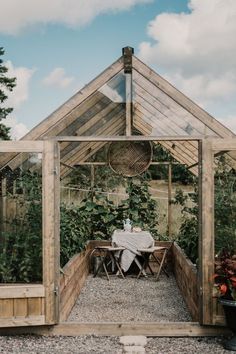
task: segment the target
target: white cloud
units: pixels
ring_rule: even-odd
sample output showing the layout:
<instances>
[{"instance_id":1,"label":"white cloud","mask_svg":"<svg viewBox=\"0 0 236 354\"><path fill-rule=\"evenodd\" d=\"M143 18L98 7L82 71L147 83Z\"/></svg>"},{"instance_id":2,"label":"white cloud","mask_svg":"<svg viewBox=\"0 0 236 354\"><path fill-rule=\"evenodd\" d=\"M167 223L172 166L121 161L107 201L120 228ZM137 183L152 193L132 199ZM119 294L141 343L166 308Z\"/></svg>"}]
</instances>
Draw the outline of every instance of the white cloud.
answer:
<instances>
[{"instance_id":1,"label":"white cloud","mask_svg":"<svg viewBox=\"0 0 236 354\"><path fill-rule=\"evenodd\" d=\"M0 25L0 32L10 34L16 34L23 29L32 25L52 23L61 23L71 27L81 26L86 24L93 20L97 16L101 14L128 10L129 9L137 4L148 3L154 0L74 0L33 0L21 0L19 3L19 0L1 0Z\"/></svg>"},{"instance_id":2,"label":"white cloud","mask_svg":"<svg viewBox=\"0 0 236 354\"><path fill-rule=\"evenodd\" d=\"M236 67L235 63L236 51L236 0L189 0L189 13L163 13L157 16L148 25L147 31L152 41L140 43L138 56L145 62L153 66L160 73L187 95L205 108L212 107L214 103L224 105L228 103L232 110L233 105L232 102L236 100ZM236 116L236 107L234 111L229 111L229 116Z\"/></svg>"},{"instance_id":3,"label":"white cloud","mask_svg":"<svg viewBox=\"0 0 236 354\"><path fill-rule=\"evenodd\" d=\"M24 67L14 67L11 61L9 61L5 63L5 64L8 69L7 77L16 77L16 85L12 92L11 93L7 92L8 98L6 105L15 109L19 108L22 104L23 103L28 100L29 94L29 83L31 78L35 71L35 69L31 69Z\"/></svg>"},{"instance_id":4,"label":"white cloud","mask_svg":"<svg viewBox=\"0 0 236 354\"><path fill-rule=\"evenodd\" d=\"M215 99L216 100L226 103L235 98L236 92L236 74L226 72L225 74L219 75L215 77L211 74L192 74L191 76L185 77L184 74L179 73L175 73L165 74L165 78L170 82L175 84L176 87L180 88L182 92L186 93L188 96L192 97L196 100L199 105L206 107L209 103L213 103Z\"/></svg>"},{"instance_id":5,"label":"white cloud","mask_svg":"<svg viewBox=\"0 0 236 354\"><path fill-rule=\"evenodd\" d=\"M8 127L10 127L10 135L12 140L18 140L28 133L29 131L29 129L24 124L19 122L17 119L17 117L12 114L11 114L4 120L4 124Z\"/></svg>"},{"instance_id":6,"label":"white cloud","mask_svg":"<svg viewBox=\"0 0 236 354\"><path fill-rule=\"evenodd\" d=\"M24 103L28 100L29 96L29 87L30 81L36 69L31 69L24 67L15 67L10 60L3 64L8 68L7 77L16 77L16 85L12 92L6 92L8 99L4 103L6 107L13 107L13 112L6 117L3 122L6 126L10 127L10 135L12 139L17 140L26 134L30 130L24 124L19 122L18 116L21 108Z\"/></svg>"},{"instance_id":7,"label":"white cloud","mask_svg":"<svg viewBox=\"0 0 236 354\"><path fill-rule=\"evenodd\" d=\"M63 89L64 88L68 87L74 80L74 79L75 78L66 76L65 70L63 68L57 67L59 68L56 68L52 71L51 71L49 75L42 80L43 84L47 86L50 86L58 88L58 87Z\"/></svg>"}]
</instances>

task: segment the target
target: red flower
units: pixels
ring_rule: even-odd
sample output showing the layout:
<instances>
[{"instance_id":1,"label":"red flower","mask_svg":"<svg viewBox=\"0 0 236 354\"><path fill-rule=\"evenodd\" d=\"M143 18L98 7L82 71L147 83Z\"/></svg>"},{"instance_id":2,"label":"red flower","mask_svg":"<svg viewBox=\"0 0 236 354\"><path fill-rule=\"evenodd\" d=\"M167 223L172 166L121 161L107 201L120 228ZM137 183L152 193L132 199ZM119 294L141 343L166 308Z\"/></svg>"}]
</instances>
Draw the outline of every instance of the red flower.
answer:
<instances>
[{"instance_id":1,"label":"red flower","mask_svg":"<svg viewBox=\"0 0 236 354\"><path fill-rule=\"evenodd\" d=\"M233 254L227 251L223 251L216 257L215 264L215 273L213 277L214 281L214 286L218 293L218 296L231 300L236 300L236 254Z\"/></svg>"},{"instance_id":2,"label":"red flower","mask_svg":"<svg viewBox=\"0 0 236 354\"><path fill-rule=\"evenodd\" d=\"M225 284L221 284L219 287L219 288L221 295L225 295L227 291L227 286Z\"/></svg>"}]
</instances>

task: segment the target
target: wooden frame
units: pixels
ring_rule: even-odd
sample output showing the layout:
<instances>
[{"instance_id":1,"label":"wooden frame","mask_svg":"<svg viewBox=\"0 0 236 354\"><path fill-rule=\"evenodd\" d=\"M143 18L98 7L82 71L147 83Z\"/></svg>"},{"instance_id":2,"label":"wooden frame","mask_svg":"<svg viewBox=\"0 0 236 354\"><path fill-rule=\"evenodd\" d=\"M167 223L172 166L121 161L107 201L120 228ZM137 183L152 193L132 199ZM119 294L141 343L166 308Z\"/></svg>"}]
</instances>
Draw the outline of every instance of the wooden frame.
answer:
<instances>
[{"instance_id":1,"label":"wooden frame","mask_svg":"<svg viewBox=\"0 0 236 354\"><path fill-rule=\"evenodd\" d=\"M43 284L0 284L0 311L1 317L0 322L0 326L4 327L37 325L50 324L55 324L58 320L57 288L59 280L59 196L59 147L57 143L53 141L0 141L0 152L20 153L29 152L35 152L42 153L42 174L43 178L42 187L42 199L43 221L42 239L43 245Z\"/></svg>"}]
</instances>

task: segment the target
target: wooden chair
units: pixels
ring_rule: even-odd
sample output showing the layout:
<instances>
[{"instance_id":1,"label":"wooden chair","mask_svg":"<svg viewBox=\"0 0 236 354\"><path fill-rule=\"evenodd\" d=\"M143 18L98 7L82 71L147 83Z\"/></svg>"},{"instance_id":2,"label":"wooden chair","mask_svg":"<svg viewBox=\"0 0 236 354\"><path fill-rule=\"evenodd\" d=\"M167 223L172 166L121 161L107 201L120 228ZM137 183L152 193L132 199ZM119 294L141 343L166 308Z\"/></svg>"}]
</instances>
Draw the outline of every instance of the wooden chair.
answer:
<instances>
[{"instance_id":1,"label":"wooden chair","mask_svg":"<svg viewBox=\"0 0 236 354\"><path fill-rule=\"evenodd\" d=\"M143 263L137 278L139 278L145 269L149 268L150 271L153 276L155 274L154 273L150 265L150 257L151 255L154 260L154 261L158 263L159 267L158 271L155 277L157 281L158 280L161 272L163 271L166 275L168 277L170 276L169 275L165 268L165 262L167 253L169 249L170 248L159 246L152 246L154 247L138 249L139 253L140 252L143 259ZM158 256L157 253L161 254L161 256Z\"/></svg>"},{"instance_id":2,"label":"wooden chair","mask_svg":"<svg viewBox=\"0 0 236 354\"><path fill-rule=\"evenodd\" d=\"M122 270L120 264L120 256L121 252L126 248L121 247L103 246L97 246L99 247L95 247L95 248L91 254L91 257L96 250L98 252L98 256L100 259L100 263L98 267L93 276L94 277L96 277L103 267L108 281L110 280L108 272L107 267L111 263L116 266L118 270L116 274L118 275L120 274L124 280L124 278L125 278ZM117 258L117 256L118 251L119 252L119 256Z\"/></svg>"}]
</instances>

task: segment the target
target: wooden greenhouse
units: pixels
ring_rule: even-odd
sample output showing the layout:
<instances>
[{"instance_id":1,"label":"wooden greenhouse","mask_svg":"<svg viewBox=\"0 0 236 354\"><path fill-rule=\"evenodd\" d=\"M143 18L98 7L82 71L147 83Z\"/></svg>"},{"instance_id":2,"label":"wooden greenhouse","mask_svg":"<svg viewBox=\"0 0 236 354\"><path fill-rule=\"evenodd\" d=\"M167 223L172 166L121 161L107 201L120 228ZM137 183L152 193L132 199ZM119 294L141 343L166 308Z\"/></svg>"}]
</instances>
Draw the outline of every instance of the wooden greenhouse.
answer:
<instances>
[{"instance_id":1,"label":"wooden greenhouse","mask_svg":"<svg viewBox=\"0 0 236 354\"><path fill-rule=\"evenodd\" d=\"M5 252L1 257L1 269L7 268L11 256L11 263L19 273L20 279L8 281L8 273L0 285L0 333L46 333L70 335L89 334L117 335L126 334L140 334L158 336L189 336L214 335L225 332L223 313L213 296L213 282L215 250L214 245L214 157L225 153L233 167L235 161L236 141L234 134L155 72L133 55L133 49L127 46L119 59L34 128L21 141L0 141L0 175L1 179L0 202L0 235L2 244L7 236L11 240L12 223L17 210L23 232L26 217L30 220L36 209L40 209L42 224L38 222L33 226L41 236L40 261L42 265L37 276L37 280L33 283L24 278L26 267L30 272L31 258L24 263L14 264L14 252L22 252L22 257L27 257L27 251L21 248L24 242L24 232L15 234L21 246L11 254ZM64 268L60 270L60 184L76 166L86 165L93 166L107 163L92 160L96 153L112 142L134 142L141 143L146 141L160 145L168 151L178 163L185 165L198 179L199 195L198 199L199 215L199 253L198 268L192 266L182 254L176 244L172 245L171 257L177 282L192 315L194 322L156 323L70 323L65 321L80 291L89 272L89 255L99 241L91 241L83 252L74 256ZM33 196L29 194L26 199L27 185L22 186L21 169L35 173L41 171L40 197L31 209L27 208ZM17 205L14 201L15 195L21 195ZM169 228L171 228L171 206L169 212ZM34 243L29 243L29 247L33 248ZM34 238L33 232L29 237ZM33 179L27 182L34 183Z\"/></svg>"}]
</instances>

